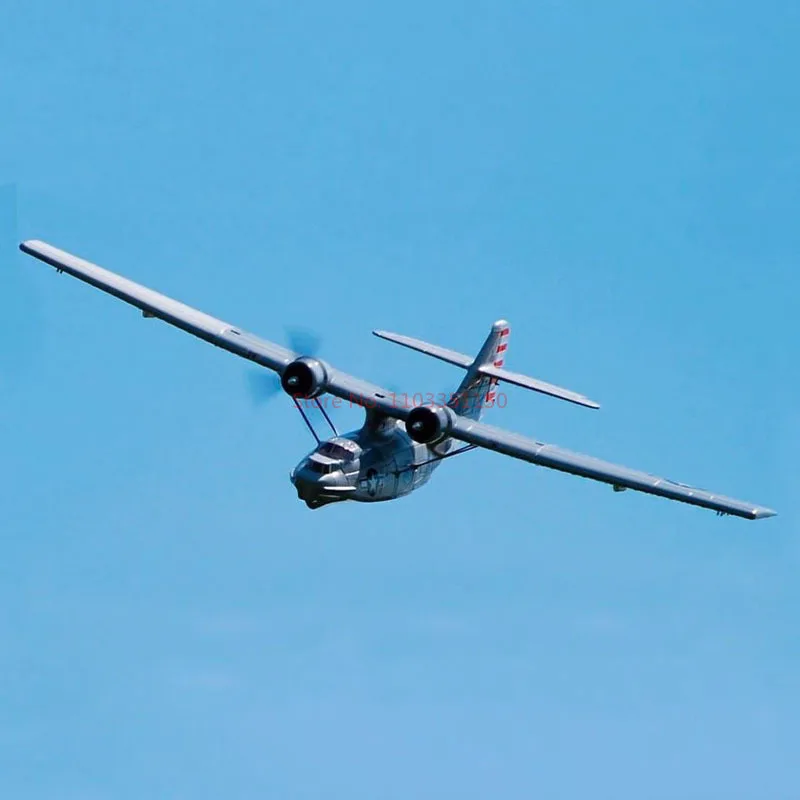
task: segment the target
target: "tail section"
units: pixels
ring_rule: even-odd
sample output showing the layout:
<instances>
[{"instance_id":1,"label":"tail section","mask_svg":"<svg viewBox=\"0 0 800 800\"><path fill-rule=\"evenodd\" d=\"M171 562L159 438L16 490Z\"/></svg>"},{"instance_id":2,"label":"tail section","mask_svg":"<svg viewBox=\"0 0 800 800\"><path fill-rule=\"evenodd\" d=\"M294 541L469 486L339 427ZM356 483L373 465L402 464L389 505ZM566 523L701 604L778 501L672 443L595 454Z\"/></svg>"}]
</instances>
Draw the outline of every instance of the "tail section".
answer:
<instances>
[{"instance_id":1,"label":"tail section","mask_svg":"<svg viewBox=\"0 0 800 800\"><path fill-rule=\"evenodd\" d=\"M468 368L467 374L452 397L448 405L461 416L476 420L480 419L485 408L493 406L497 401L496 387L498 382L497 378L483 373L481 369L493 367L500 370L504 366L511 326L504 320L499 320L493 324L490 332L476 357Z\"/></svg>"},{"instance_id":2,"label":"tail section","mask_svg":"<svg viewBox=\"0 0 800 800\"><path fill-rule=\"evenodd\" d=\"M380 330L372 331L376 336L463 368L468 372L448 404L456 413L471 419L479 420L484 409L496 405L504 405L497 396L496 385L501 381L589 408L597 409L600 405L581 394L520 373L512 372L504 368L511 326L504 320L496 321L476 358L449 349L407 336Z\"/></svg>"}]
</instances>

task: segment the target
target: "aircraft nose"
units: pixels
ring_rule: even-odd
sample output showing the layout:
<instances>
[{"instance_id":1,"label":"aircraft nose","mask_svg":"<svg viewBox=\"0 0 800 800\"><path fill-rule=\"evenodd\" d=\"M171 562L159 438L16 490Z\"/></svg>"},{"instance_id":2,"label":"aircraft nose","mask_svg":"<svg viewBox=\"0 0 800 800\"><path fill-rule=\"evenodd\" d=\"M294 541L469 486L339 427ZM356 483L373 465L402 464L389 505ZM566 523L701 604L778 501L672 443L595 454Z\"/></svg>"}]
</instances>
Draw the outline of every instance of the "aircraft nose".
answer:
<instances>
[{"instance_id":1,"label":"aircraft nose","mask_svg":"<svg viewBox=\"0 0 800 800\"><path fill-rule=\"evenodd\" d=\"M297 491L299 498L305 502L308 507L313 508L346 499L348 491L347 481L341 469L322 474L314 471L306 462L299 464L290 475L290 479Z\"/></svg>"}]
</instances>

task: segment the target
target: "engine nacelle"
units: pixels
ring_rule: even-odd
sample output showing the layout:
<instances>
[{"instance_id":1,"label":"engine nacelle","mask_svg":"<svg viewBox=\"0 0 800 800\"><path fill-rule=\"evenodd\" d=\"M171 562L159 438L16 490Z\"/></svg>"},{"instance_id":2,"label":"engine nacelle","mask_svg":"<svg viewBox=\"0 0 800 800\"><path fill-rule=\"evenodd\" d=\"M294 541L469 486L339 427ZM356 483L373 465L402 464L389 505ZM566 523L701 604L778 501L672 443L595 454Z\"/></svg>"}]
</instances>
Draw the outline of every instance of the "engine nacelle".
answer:
<instances>
[{"instance_id":1,"label":"engine nacelle","mask_svg":"<svg viewBox=\"0 0 800 800\"><path fill-rule=\"evenodd\" d=\"M281 375L281 385L284 391L291 396L298 398L313 398L323 393L327 386L328 376L326 367L323 362L313 358L304 356L297 359L286 366Z\"/></svg>"},{"instance_id":2,"label":"engine nacelle","mask_svg":"<svg viewBox=\"0 0 800 800\"><path fill-rule=\"evenodd\" d=\"M405 424L409 436L415 441L430 445L438 443L447 437L452 429L456 416L454 411L447 406L427 405L416 407L410 411Z\"/></svg>"}]
</instances>

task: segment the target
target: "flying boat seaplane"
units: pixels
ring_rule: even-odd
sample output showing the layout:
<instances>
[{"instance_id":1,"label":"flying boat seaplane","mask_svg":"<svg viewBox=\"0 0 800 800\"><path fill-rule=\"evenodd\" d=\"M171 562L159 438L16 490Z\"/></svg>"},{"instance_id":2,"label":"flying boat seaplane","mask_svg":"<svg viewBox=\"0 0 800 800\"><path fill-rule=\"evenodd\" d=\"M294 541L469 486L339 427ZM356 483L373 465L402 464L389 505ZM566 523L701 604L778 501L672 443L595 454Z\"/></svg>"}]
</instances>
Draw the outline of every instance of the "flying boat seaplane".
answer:
<instances>
[{"instance_id":1,"label":"flying boat seaplane","mask_svg":"<svg viewBox=\"0 0 800 800\"><path fill-rule=\"evenodd\" d=\"M19 246L22 251L137 308L147 317L159 319L279 375L281 388L292 398L318 445L291 471L290 478L300 498L312 509L347 500L365 502L387 501L405 496L427 483L441 462L478 447L546 467L608 484L616 491L634 490L753 520L774 516L773 510L546 444L481 422L483 412L496 403L498 383L511 384L595 410L600 405L580 394L504 368L510 330L505 320L495 322L475 357L409 337L384 331L373 331L376 336L449 363L466 371L458 388L439 402L399 403L397 394L341 371L317 357L274 344L44 242L30 239ZM340 436L320 399L327 394L364 408L365 418L362 428ZM316 403L334 435L323 440L304 411L308 403Z\"/></svg>"}]
</instances>

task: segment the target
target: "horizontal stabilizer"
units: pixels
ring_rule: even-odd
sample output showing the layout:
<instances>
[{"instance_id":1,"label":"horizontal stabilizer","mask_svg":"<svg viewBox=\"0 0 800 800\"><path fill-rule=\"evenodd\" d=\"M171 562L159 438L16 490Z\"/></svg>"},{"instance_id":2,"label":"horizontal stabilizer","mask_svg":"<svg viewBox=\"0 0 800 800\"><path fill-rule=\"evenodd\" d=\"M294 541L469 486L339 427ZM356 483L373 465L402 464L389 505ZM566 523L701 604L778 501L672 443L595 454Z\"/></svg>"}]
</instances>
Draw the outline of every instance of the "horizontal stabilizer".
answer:
<instances>
[{"instance_id":1,"label":"horizontal stabilizer","mask_svg":"<svg viewBox=\"0 0 800 800\"><path fill-rule=\"evenodd\" d=\"M376 329L373 334L378 337L401 345L452 364L488 377L535 391L585 407L595 409L601 408L598 403L578 393L522 374L509 371L491 362L482 364L480 360L464 354L408 336ZM499 346L505 351L505 346Z\"/></svg>"},{"instance_id":2,"label":"horizontal stabilizer","mask_svg":"<svg viewBox=\"0 0 800 800\"><path fill-rule=\"evenodd\" d=\"M403 335L380 330L376 330L372 333L378 337L401 345L466 369L470 368L473 363L473 358L467 355L417 339Z\"/></svg>"},{"instance_id":3,"label":"horizontal stabilizer","mask_svg":"<svg viewBox=\"0 0 800 800\"><path fill-rule=\"evenodd\" d=\"M490 365L479 367L478 371L483 374L496 379L574 403L586 407L594 409L600 408L599 404L576 392L518 373L512 372Z\"/></svg>"}]
</instances>

